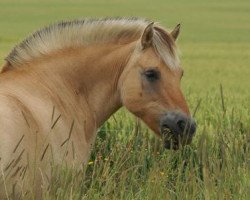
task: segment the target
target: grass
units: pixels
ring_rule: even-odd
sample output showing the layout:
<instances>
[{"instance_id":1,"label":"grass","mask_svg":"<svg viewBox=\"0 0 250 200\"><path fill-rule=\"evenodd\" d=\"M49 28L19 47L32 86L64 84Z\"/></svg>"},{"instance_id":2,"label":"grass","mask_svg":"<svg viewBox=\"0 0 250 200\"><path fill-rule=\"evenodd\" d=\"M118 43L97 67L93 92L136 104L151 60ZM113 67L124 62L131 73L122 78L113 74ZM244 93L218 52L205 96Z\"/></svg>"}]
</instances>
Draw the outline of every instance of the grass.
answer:
<instances>
[{"instance_id":1,"label":"grass","mask_svg":"<svg viewBox=\"0 0 250 200\"><path fill-rule=\"evenodd\" d=\"M182 26L181 35L178 42L182 55L182 63L185 73L182 83L182 87L192 111L200 100L201 102L196 115L198 126L196 137L191 145L179 151L165 151L162 147L161 141L153 136L147 128L135 120L133 116L123 109L103 125L99 132L88 167L80 172L74 169L55 169L51 185L51 192L44 192L44 199L167 199L250 199L250 193L250 84L249 80L250 74L250 2L246 0L236 1L230 0L214 1L182 0L178 1L160 0L151 1L113 0L63 1L0 0L0 64L3 63L3 59L14 45L32 31L40 27L61 19L69 19L88 16L143 16L160 22L167 27L173 27L181 21Z\"/></svg>"}]
</instances>

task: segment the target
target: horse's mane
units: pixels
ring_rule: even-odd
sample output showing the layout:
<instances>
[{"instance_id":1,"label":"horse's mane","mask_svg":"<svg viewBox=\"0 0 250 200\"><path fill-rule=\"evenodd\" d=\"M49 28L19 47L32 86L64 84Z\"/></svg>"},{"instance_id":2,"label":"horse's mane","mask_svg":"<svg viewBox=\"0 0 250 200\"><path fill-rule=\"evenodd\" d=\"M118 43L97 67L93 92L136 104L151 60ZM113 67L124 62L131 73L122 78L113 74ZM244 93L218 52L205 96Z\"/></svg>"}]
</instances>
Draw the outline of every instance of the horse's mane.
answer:
<instances>
[{"instance_id":1,"label":"horse's mane","mask_svg":"<svg viewBox=\"0 0 250 200\"><path fill-rule=\"evenodd\" d=\"M35 32L13 48L9 55L6 57L6 61L10 63L13 67L21 65L35 58L39 58L43 55L47 55L52 52L58 50L71 47L75 47L86 46L99 43L121 43L138 40L141 36L145 28L150 22L149 20L138 18L110 18L90 19L82 19L70 21L65 21L54 24L39 30ZM174 41L170 35L161 27L157 25L154 25L154 30L153 45L156 51L160 56L169 66L174 67L178 65L178 58Z\"/></svg>"}]
</instances>

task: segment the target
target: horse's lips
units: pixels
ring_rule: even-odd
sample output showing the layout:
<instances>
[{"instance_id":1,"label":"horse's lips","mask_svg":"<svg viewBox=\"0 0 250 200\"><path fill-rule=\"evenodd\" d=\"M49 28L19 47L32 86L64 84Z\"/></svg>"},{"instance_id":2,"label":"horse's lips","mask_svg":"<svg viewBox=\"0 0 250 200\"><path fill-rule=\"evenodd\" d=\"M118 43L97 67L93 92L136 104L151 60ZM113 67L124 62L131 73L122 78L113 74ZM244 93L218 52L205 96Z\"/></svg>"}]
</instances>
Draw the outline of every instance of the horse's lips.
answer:
<instances>
[{"instance_id":1,"label":"horse's lips","mask_svg":"<svg viewBox=\"0 0 250 200\"><path fill-rule=\"evenodd\" d=\"M176 140L173 138L174 136L173 132L169 129L171 128L166 127L162 129L161 132L163 136L164 146L165 149L171 149L175 150L179 149L179 144L178 140Z\"/></svg>"}]
</instances>

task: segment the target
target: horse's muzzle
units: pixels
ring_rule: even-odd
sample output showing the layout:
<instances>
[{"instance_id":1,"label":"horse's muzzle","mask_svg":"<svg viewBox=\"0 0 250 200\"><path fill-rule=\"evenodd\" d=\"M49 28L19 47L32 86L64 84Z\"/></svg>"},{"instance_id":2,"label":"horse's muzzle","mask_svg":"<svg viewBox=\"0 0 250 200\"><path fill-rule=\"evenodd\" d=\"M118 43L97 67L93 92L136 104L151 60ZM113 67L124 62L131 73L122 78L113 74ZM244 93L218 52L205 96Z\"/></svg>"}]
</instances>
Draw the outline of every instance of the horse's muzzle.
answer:
<instances>
[{"instance_id":1,"label":"horse's muzzle","mask_svg":"<svg viewBox=\"0 0 250 200\"><path fill-rule=\"evenodd\" d=\"M172 111L165 113L161 119L160 123L161 133L163 135L164 141L164 147L167 149L172 149L176 150L180 148L180 146L183 146L187 144L190 144L195 133L196 129L196 124L195 120L191 117L186 115L185 113L173 111Z\"/></svg>"}]
</instances>

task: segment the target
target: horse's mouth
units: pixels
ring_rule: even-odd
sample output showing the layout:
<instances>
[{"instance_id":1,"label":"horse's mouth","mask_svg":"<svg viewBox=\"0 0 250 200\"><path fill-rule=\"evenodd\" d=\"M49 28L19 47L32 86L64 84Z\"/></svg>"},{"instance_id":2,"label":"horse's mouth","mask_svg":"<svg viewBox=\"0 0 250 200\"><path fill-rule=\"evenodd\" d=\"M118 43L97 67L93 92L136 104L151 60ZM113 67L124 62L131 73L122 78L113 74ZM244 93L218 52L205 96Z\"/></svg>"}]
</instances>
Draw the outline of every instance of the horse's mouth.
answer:
<instances>
[{"instance_id":1,"label":"horse's mouth","mask_svg":"<svg viewBox=\"0 0 250 200\"><path fill-rule=\"evenodd\" d=\"M184 146L191 143L191 142L196 130L196 123L193 118L184 113L177 111L169 111L165 113L164 113L162 117L160 119L160 124L159 122L161 135L163 136L164 145L166 149L172 149L176 150L179 149Z\"/></svg>"},{"instance_id":2,"label":"horse's mouth","mask_svg":"<svg viewBox=\"0 0 250 200\"><path fill-rule=\"evenodd\" d=\"M192 138L182 137L179 136L183 134L174 133L170 128L166 127L164 127L161 131L161 132L163 136L164 148L167 149L177 150L181 148L181 147L191 143Z\"/></svg>"},{"instance_id":3,"label":"horse's mouth","mask_svg":"<svg viewBox=\"0 0 250 200\"><path fill-rule=\"evenodd\" d=\"M178 139L177 141L174 137L174 134L170 128L169 127L166 127L162 128L161 132L163 136L164 148L167 149L171 149L175 150L179 149L179 144Z\"/></svg>"}]
</instances>

